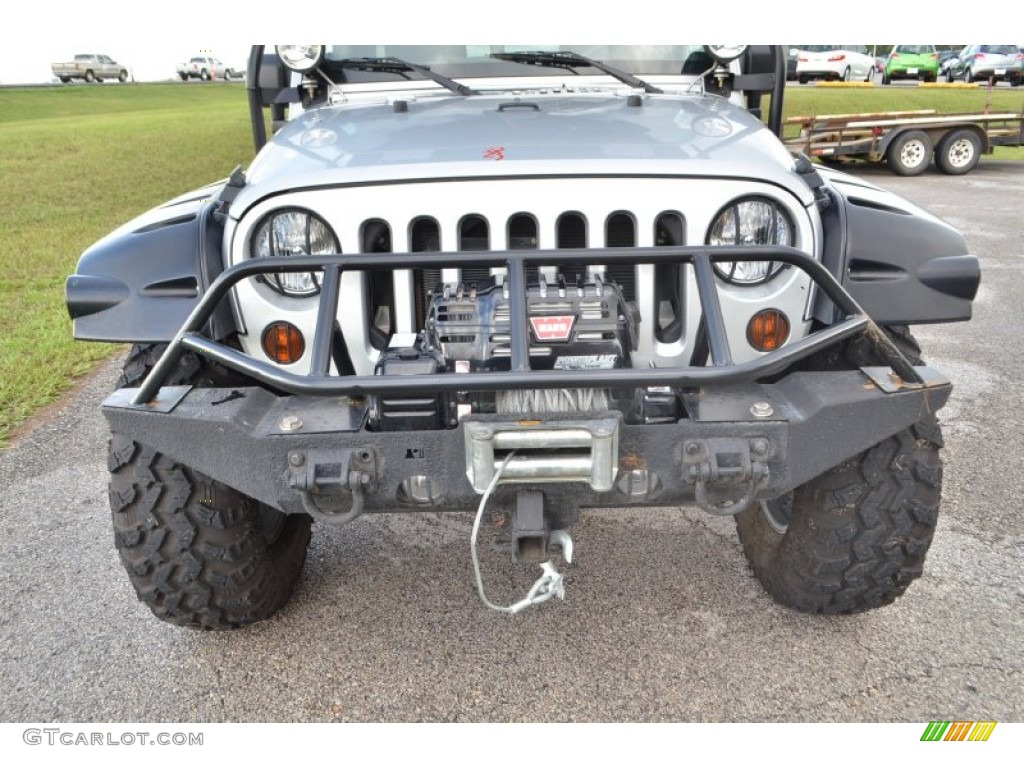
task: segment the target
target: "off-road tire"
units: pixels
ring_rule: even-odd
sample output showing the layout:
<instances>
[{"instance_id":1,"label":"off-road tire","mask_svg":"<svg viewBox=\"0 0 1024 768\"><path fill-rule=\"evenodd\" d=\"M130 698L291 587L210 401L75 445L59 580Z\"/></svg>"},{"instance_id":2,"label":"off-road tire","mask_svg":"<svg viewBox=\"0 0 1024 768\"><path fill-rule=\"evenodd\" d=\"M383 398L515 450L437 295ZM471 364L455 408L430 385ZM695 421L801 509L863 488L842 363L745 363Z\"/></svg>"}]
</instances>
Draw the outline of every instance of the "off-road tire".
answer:
<instances>
[{"instance_id":1,"label":"off-road tire","mask_svg":"<svg viewBox=\"0 0 1024 768\"><path fill-rule=\"evenodd\" d=\"M942 445L941 431L935 417L928 417L826 472L778 500L746 509L736 517L737 531L746 556L756 577L777 603L810 613L845 614L860 612L890 604L922 573L923 564L935 530L941 495L942 465L939 450ZM920 350L906 326L888 328L889 336L912 363L920 363ZM848 358L857 358L863 351L854 345L845 352Z\"/></svg>"},{"instance_id":2,"label":"off-road tire","mask_svg":"<svg viewBox=\"0 0 1024 768\"><path fill-rule=\"evenodd\" d=\"M301 572L310 538L311 519L305 515L284 515L207 476L121 434L111 434L107 463L110 474L109 495L117 550L140 600L159 618L173 624L207 630L222 630L245 626L270 617L288 601ZM162 352L163 345L136 345L130 352L117 386L137 386ZM225 373L211 369L194 355L185 355L167 383L206 386L216 383Z\"/></svg>"}]
</instances>

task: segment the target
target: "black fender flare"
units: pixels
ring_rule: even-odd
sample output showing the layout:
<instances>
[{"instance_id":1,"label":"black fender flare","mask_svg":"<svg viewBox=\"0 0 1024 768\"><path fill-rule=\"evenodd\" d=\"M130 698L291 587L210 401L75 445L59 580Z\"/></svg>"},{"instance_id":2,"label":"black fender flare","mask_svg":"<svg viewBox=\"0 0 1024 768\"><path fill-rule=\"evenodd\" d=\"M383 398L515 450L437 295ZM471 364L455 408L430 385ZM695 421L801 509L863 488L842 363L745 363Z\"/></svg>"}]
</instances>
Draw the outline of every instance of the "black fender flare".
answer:
<instances>
[{"instance_id":1,"label":"black fender flare","mask_svg":"<svg viewBox=\"0 0 1024 768\"><path fill-rule=\"evenodd\" d=\"M168 204L147 213L93 245L81 255L74 275L68 277L65 284L65 297L75 339L114 342L166 342L172 340L210 284L223 269L222 247L225 215L218 211L217 190L204 190L205 195ZM212 338L223 339L238 329L230 307L225 302L211 320L207 331Z\"/></svg>"},{"instance_id":2,"label":"black fender flare","mask_svg":"<svg viewBox=\"0 0 1024 768\"><path fill-rule=\"evenodd\" d=\"M823 240L823 262L857 302L877 323L909 325L969 320L981 276L978 258L970 254L963 236L955 229L896 195L842 175L832 177L832 182L826 185L830 202L822 212ZM819 293L814 306L814 318L828 325L835 321L833 305Z\"/></svg>"}]
</instances>

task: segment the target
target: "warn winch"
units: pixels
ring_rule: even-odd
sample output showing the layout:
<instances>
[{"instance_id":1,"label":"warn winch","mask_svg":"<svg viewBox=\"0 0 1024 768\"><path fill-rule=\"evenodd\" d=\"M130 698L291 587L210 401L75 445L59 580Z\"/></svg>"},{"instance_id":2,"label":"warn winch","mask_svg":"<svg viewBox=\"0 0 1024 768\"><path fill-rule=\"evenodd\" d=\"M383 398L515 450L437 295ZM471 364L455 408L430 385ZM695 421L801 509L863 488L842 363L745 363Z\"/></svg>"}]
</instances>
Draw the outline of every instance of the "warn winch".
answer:
<instances>
[{"instance_id":1,"label":"warn winch","mask_svg":"<svg viewBox=\"0 0 1024 768\"><path fill-rule=\"evenodd\" d=\"M529 357L531 370L604 370L630 367L641 317L634 303L625 301L620 285L605 281L600 272L567 274L538 271L527 286L527 315L530 331ZM511 341L510 292L500 274L483 286L459 284L439 286L430 298L425 328L405 346L391 346L382 353L374 372L381 376L509 371L511 363ZM424 392L408 397L371 397L370 425L380 431L456 427L460 418L472 413L577 412L608 411L611 407L631 415L639 410L643 419L643 398L635 405L633 392L613 394L603 389L575 389L567 390L505 390L494 392ZM400 335L391 341L410 341L409 335ZM666 409L659 401L660 414Z\"/></svg>"}]
</instances>

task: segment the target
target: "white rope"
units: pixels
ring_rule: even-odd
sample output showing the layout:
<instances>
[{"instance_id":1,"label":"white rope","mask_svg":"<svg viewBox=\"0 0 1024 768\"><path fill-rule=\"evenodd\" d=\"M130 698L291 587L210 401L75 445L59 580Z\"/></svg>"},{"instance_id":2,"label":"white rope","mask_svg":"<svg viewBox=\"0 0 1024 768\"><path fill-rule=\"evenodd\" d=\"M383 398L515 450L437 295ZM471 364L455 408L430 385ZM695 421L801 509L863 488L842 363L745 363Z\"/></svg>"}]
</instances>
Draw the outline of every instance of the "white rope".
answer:
<instances>
[{"instance_id":1,"label":"white rope","mask_svg":"<svg viewBox=\"0 0 1024 768\"><path fill-rule=\"evenodd\" d=\"M502 474L515 454L513 450L498 468L483 495L477 511L471 536L471 555L479 597L487 607L499 612L513 614L517 613L527 607L544 602L556 596L564 600L563 576L556 571L549 561L540 564L543 572L531 588L524 599L510 606L500 606L493 603L487 598L484 588L477 550L477 538L484 511L488 500L500 481Z\"/></svg>"}]
</instances>

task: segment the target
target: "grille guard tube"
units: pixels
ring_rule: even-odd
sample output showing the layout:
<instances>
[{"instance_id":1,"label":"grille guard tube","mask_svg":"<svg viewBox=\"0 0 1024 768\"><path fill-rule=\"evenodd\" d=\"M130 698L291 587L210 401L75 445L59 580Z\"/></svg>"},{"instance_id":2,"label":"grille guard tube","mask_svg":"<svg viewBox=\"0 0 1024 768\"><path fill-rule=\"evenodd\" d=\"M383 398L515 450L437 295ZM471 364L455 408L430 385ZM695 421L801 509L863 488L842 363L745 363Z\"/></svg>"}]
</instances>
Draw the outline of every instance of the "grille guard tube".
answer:
<instances>
[{"instance_id":1,"label":"grille guard tube","mask_svg":"<svg viewBox=\"0 0 1024 768\"><path fill-rule=\"evenodd\" d=\"M474 391L525 388L655 386L691 387L746 382L781 372L797 361L861 332L905 382L919 384L923 381L903 355L822 264L800 250L778 246L665 247L496 251L328 255L252 259L224 270L210 286L139 389L131 404L141 407L152 400L182 354L188 349L244 374L261 383L292 394L340 395L395 394L433 389L439 391ZM398 269L437 267L506 267L511 321L511 370L497 373L483 372L422 375L414 377L330 375L328 354L341 277L345 271L382 268ZM713 365L639 369L531 371L530 367L526 267L586 262L596 259L603 264L690 264L694 268L702 318L705 325ZM751 362L732 364L712 264L729 261L771 261L789 264L804 271L836 306L840 321ZM201 335L200 331L236 283L264 273L324 272L324 278L315 333L311 374L289 373Z\"/></svg>"}]
</instances>

